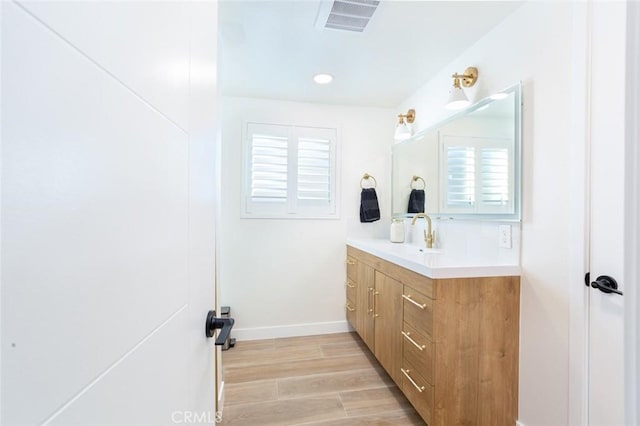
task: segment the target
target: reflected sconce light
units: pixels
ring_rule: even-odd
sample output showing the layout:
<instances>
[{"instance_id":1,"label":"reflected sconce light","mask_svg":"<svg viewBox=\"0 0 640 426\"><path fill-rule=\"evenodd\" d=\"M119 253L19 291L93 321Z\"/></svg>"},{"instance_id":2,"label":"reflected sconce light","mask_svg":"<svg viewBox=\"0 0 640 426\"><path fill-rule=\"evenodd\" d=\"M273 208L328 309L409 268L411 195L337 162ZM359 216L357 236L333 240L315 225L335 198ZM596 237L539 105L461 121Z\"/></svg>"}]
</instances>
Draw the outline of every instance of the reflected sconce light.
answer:
<instances>
[{"instance_id":1,"label":"reflected sconce light","mask_svg":"<svg viewBox=\"0 0 640 426\"><path fill-rule=\"evenodd\" d=\"M452 76L453 80L453 85L449 92L449 98L445 108L452 110L462 109L470 105L470 102L463 90L461 86L467 87L471 87L476 83L478 76L478 70L474 67L467 67L463 74L454 73Z\"/></svg>"},{"instance_id":2,"label":"reflected sconce light","mask_svg":"<svg viewBox=\"0 0 640 426\"><path fill-rule=\"evenodd\" d=\"M394 139L397 141L401 141L410 138L412 135L412 131L409 125L415 121L415 110L410 108L406 114L399 114L398 116L399 120L395 132Z\"/></svg>"}]
</instances>

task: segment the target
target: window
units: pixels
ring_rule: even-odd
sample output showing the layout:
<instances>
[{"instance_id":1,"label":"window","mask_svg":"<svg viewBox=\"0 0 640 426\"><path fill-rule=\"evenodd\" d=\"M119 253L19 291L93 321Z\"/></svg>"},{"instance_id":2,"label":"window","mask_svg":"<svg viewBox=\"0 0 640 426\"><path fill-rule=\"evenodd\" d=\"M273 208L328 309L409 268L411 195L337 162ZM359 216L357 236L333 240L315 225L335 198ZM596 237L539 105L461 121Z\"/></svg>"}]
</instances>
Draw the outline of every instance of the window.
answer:
<instances>
[{"instance_id":1,"label":"window","mask_svg":"<svg viewBox=\"0 0 640 426\"><path fill-rule=\"evenodd\" d=\"M244 173L242 217L251 218L338 218L337 207L336 129L278 125L273 124L247 123L244 140Z\"/></svg>"},{"instance_id":2,"label":"window","mask_svg":"<svg viewBox=\"0 0 640 426\"><path fill-rule=\"evenodd\" d=\"M446 136L442 136L442 165L446 178L442 180L443 211L454 213L508 213L513 211L514 202L510 176L513 176L513 159L512 144L508 139Z\"/></svg>"}]
</instances>

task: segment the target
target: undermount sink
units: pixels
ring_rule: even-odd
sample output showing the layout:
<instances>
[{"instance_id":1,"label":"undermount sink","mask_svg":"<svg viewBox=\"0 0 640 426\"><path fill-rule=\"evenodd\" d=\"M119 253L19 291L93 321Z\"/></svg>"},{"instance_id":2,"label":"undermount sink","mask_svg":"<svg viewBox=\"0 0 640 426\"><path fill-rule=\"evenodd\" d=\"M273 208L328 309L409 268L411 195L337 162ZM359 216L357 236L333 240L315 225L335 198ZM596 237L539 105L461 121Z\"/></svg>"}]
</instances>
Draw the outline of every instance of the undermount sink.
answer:
<instances>
[{"instance_id":1,"label":"undermount sink","mask_svg":"<svg viewBox=\"0 0 640 426\"><path fill-rule=\"evenodd\" d=\"M409 244L396 244L394 243L388 246L390 251L395 252L399 255L403 256L407 256L427 254L442 254L444 250L436 248L427 248Z\"/></svg>"},{"instance_id":2,"label":"undermount sink","mask_svg":"<svg viewBox=\"0 0 640 426\"><path fill-rule=\"evenodd\" d=\"M427 254L438 254L442 253L442 251L441 249L431 248L417 248L418 252L424 253Z\"/></svg>"}]
</instances>

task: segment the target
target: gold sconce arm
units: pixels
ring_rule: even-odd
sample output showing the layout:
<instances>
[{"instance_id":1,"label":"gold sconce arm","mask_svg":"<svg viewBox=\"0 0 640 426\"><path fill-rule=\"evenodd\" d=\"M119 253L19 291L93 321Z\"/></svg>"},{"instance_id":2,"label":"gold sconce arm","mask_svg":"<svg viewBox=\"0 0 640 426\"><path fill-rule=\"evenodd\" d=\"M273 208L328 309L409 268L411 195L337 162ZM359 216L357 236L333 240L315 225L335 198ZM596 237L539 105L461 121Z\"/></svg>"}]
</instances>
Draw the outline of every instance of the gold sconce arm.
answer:
<instances>
[{"instance_id":1,"label":"gold sconce arm","mask_svg":"<svg viewBox=\"0 0 640 426\"><path fill-rule=\"evenodd\" d=\"M409 109L407 113L408 114L398 114L399 122L399 124L403 124L405 119L408 124L414 123L416 115L415 113L415 109Z\"/></svg>"},{"instance_id":2,"label":"gold sconce arm","mask_svg":"<svg viewBox=\"0 0 640 426\"><path fill-rule=\"evenodd\" d=\"M464 87L472 87L476 82L478 78L478 71L476 67L469 67L465 69L463 74L454 73L451 78L454 78L454 87L460 88L460 81Z\"/></svg>"}]
</instances>

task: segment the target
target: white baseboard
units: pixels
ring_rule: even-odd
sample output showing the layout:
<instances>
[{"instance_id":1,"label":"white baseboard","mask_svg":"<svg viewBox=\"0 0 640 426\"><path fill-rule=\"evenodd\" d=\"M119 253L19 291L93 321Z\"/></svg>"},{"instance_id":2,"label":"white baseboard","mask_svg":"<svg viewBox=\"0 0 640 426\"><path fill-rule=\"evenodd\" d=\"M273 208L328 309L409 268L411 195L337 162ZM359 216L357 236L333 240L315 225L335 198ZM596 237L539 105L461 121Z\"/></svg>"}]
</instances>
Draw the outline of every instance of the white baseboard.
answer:
<instances>
[{"instance_id":1,"label":"white baseboard","mask_svg":"<svg viewBox=\"0 0 640 426\"><path fill-rule=\"evenodd\" d=\"M310 335L329 334L353 331L346 320L330 322L299 324L279 326L233 329L232 336L239 341L256 340L287 337L306 336Z\"/></svg>"},{"instance_id":2,"label":"white baseboard","mask_svg":"<svg viewBox=\"0 0 640 426\"><path fill-rule=\"evenodd\" d=\"M516 426L525 426L524 423L520 422L521 421L516 421Z\"/></svg>"}]
</instances>

